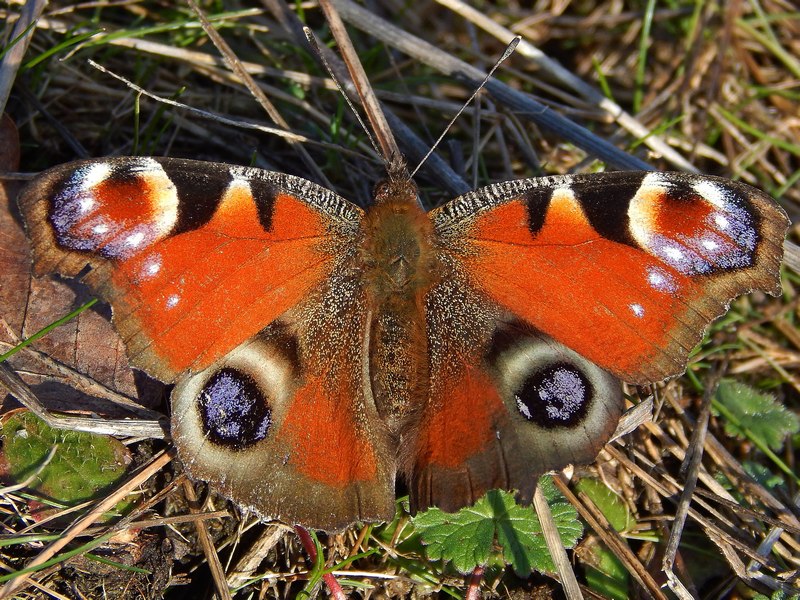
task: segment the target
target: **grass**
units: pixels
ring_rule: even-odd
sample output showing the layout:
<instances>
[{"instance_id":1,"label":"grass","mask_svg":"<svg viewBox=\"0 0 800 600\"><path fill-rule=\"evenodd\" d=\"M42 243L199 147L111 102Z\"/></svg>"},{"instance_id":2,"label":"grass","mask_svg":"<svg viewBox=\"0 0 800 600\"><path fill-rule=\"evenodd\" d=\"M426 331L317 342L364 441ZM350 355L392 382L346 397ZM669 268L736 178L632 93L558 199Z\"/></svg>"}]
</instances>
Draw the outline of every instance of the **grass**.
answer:
<instances>
[{"instance_id":1,"label":"grass","mask_svg":"<svg viewBox=\"0 0 800 600\"><path fill-rule=\"evenodd\" d=\"M578 92L543 60L516 53L497 77L586 126L593 133L660 169L674 168L680 157L704 172L739 178L776 195L792 217L798 217L800 175L797 64L800 16L780 3L543 3L538 13L520 10L515 3L486 4L475 22L435 4L396 11L390 22L477 67L492 63L504 46L484 30L487 22L509 26L602 94ZM193 14L183 3L52 3L41 20L21 67L8 108L22 134L22 171L33 172L74 158L143 153L249 164L296 174L308 172L294 148L280 137L210 119L145 98L87 63L88 58L155 94L240 122L270 124L253 98L224 65ZM196 596L217 585L237 597L295 595L330 569L347 592L359 595L462 597L471 582L448 565L429 561L408 516L401 513L393 524L361 527L321 539L321 559L314 569L294 531L279 524L261 523L197 485L202 502L194 502L176 463L154 458L165 443L132 439L129 443L144 482L138 506L119 523L96 522L78 532L26 585L28 594L128 598ZM658 418L602 452L595 465L579 468L564 492L589 524L624 513L618 538L591 526L571 558L580 579L608 596L633 594L643 573L660 574L663 551L673 527L685 476L682 467L707 392L721 375L771 393L797 414L800 383L797 324L797 275L787 271L782 299L757 295L737 301L696 352L687 375L654 388ZM728 436L725 416L711 416L693 501L675 565L675 574L698 597L751 597L786 584L798 561L798 522L790 509L797 485L749 439ZM232 3L208 2L202 7L294 131L321 144L305 144L307 152L338 193L364 206L383 170L325 73L270 13ZM599 169L597 158L527 119L509 114L501 103L483 101L480 110L471 106L449 134L439 153L470 180L476 172L480 184L516 177ZM368 32L350 30L380 97L424 140L431 141L472 90L418 60L386 49ZM73 531L31 521L27 498L10 491L0 499L2 578L21 570L50 543L44 536ZM559 584L539 573L523 579L493 559L479 583L488 594L552 594ZM25 350L11 364L39 382L54 378L69 383L69 373L54 371ZM96 380L112 392L136 393L132 375L93 367ZM627 110L653 135L635 135L603 109L603 95ZM417 179L430 206L454 195L424 173ZM320 13L312 3L302 3L302 18L325 42L330 38ZM580 480L600 481L612 494L569 494ZM775 455L796 474L794 438ZM84 358L39 345L79 372ZM785 530L761 557L758 548L779 525ZM679 157L667 160L652 150L654 140L663 143ZM2 316L10 323L22 323L22 302ZM629 389L632 399L646 398L651 390ZM753 575L745 569L757 555L762 565ZM5 40L10 44L12 19L6 19ZM99 560L86 560L89 549Z\"/></svg>"}]
</instances>

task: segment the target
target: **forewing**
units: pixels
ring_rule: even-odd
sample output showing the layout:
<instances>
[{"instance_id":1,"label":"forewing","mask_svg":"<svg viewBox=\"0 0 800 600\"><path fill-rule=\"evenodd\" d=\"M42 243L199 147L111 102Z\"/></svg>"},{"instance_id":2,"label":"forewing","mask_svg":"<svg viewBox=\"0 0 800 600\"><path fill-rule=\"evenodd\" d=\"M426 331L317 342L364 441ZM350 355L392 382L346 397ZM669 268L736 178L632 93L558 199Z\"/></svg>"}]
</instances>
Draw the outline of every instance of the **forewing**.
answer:
<instances>
[{"instance_id":1,"label":"forewing","mask_svg":"<svg viewBox=\"0 0 800 600\"><path fill-rule=\"evenodd\" d=\"M112 304L116 327L125 340L132 364L164 381L171 382L185 369L202 370L263 328L322 282L331 272L334 257L357 237L362 211L329 191L305 180L283 174L216 163L164 158L116 158L74 162L51 169L34 180L21 194L19 202L35 252L37 273L57 272L68 277L86 273L84 279L98 295Z\"/></svg>"},{"instance_id":2,"label":"forewing","mask_svg":"<svg viewBox=\"0 0 800 600\"><path fill-rule=\"evenodd\" d=\"M757 289L776 295L780 292L779 270L788 221L784 212L769 196L747 185L723 179L675 173L612 172L599 174L522 180L496 184L459 197L431 214L443 251L458 261L474 287L531 325L624 380L637 383L655 382L684 371L689 352L701 339L708 324L723 313L733 298Z\"/></svg>"}]
</instances>

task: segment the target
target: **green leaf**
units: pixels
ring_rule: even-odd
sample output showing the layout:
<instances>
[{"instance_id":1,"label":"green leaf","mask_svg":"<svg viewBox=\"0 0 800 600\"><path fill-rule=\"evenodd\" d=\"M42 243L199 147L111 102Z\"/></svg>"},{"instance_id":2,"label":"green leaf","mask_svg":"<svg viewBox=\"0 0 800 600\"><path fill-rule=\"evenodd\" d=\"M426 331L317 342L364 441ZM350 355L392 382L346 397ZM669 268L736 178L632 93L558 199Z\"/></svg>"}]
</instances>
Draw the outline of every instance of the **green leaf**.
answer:
<instances>
[{"instance_id":1,"label":"green leaf","mask_svg":"<svg viewBox=\"0 0 800 600\"><path fill-rule=\"evenodd\" d=\"M587 495L601 511L616 531L629 531L635 523L627 506L622 499L601 482L593 479L589 479L583 478L576 485L577 490Z\"/></svg>"},{"instance_id":2,"label":"green leaf","mask_svg":"<svg viewBox=\"0 0 800 600\"><path fill-rule=\"evenodd\" d=\"M1 455L8 467L8 475L14 482L22 482L41 469L28 486L42 495L62 505L73 505L94 498L98 493L111 486L123 476L130 460L126 447L113 437L87 433L53 429L30 412L24 411L7 416L2 425L3 446ZM45 464L47 458L54 446L56 448L50 461Z\"/></svg>"},{"instance_id":3,"label":"green leaf","mask_svg":"<svg viewBox=\"0 0 800 600\"><path fill-rule=\"evenodd\" d=\"M768 489L774 490L780 486L785 485L785 480L779 475L773 472L765 466L757 462L744 460L746 461L742 461L742 466L745 472L757 482Z\"/></svg>"},{"instance_id":4,"label":"green leaf","mask_svg":"<svg viewBox=\"0 0 800 600\"><path fill-rule=\"evenodd\" d=\"M715 414L725 416L725 430L729 435L749 439L774 451L779 451L788 435L796 433L800 430L800 422L797 416L778 403L773 396L761 393L746 385L730 380L723 380L717 390L713 406Z\"/></svg>"},{"instance_id":5,"label":"green leaf","mask_svg":"<svg viewBox=\"0 0 800 600\"><path fill-rule=\"evenodd\" d=\"M753 596L753 600L797 600L800 596L800 595L796 594L790 595L780 590L776 590L769 598L766 595L758 593Z\"/></svg>"},{"instance_id":6,"label":"green leaf","mask_svg":"<svg viewBox=\"0 0 800 600\"><path fill-rule=\"evenodd\" d=\"M472 506L451 514L446 513L435 507L414 517L414 525L419 531L423 541L427 546L427 553L430 558L452 562L454 567L461 573L470 573L477 565L484 565L488 562L494 538L494 526L491 509L486 506L487 502L485 497Z\"/></svg>"},{"instance_id":7,"label":"green leaf","mask_svg":"<svg viewBox=\"0 0 800 600\"><path fill-rule=\"evenodd\" d=\"M413 521L430 558L451 562L454 568L464 574L471 572L477 566L487 564L491 558L501 556L520 577L527 577L531 571L554 572L554 567L541 531L541 526L533 508L517 505L512 494L497 490L492 490L474 504L455 513L446 513L436 508L417 514ZM568 548L573 547L584 531L573 507L558 495L549 479L543 477L539 483L551 509L563 544Z\"/></svg>"},{"instance_id":8,"label":"green leaf","mask_svg":"<svg viewBox=\"0 0 800 600\"><path fill-rule=\"evenodd\" d=\"M585 567L585 575L588 586L604 597L616 600L624 600L630 596L629 583L630 577L622 562L609 550L602 543L596 543L581 546L584 550L588 550L588 554L585 558L588 563Z\"/></svg>"}]
</instances>

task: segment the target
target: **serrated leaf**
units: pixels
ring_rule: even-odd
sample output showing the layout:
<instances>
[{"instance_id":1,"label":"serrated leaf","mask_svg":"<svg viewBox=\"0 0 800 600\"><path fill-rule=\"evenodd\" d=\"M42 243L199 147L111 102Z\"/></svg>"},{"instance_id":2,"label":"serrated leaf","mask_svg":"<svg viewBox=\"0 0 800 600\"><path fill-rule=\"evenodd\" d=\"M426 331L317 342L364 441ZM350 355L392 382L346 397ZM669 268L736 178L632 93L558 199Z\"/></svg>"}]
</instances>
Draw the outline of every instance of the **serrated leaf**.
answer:
<instances>
[{"instance_id":1,"label":"serrated leaf","mask_svg":"<svg viewBox=\"0 0 800 600\"><path fill-rule=\"evenodd\" d=\"M548 476L543 476L538 479L537 485L539 490L542 494L549 504L560 502L566 502L565 498L554 484L552 477Z\"/></svg>"},{"instance_id":2,"label":"serrated leaf","mask_svg":"<svg viewBox=\"0 0 800 600\"><path fill-rule=\"evenodd\" d=\"M525 577L533 570L544 572L554 572L555 568L541 530L541 524L532 507L522 507L515 505L512 511L509 511L509 519L515 527L498 527L498 541L504 550L504 557L512 566L517 575ZM565 501L548 501L561 541L565 548L572 548L583 533L582 525L573 506Z\"/></svg>"},{"instance_id":3,"label":"serrated leaf","mask_svg":"<svg viewBox=\"0 0 800 600\"><path fill-rule=\"evenodd\" d=\"M464 574L488 563L495 549L495 542L501 547L504 560L511 565L518 576L525 577L532 571L552 572L554 567L541 531L541 526L533 508L520 506L516 503L512 494L497 490L492 490L474 504L455 513L446 513L436 508L420 513L414 519L414 524L427 549L428 557L451 562L455 569ZM583 530L574 508L562 498L558 499L557 494L543 488L552 512L563 544L568 548L572 548L582 534Z\"/></svg>"},{"instance_id":4,"label":"serrated leaf","mask_svg":"<svg viewBox=\"0 0 800 600\"><path fill-rule=\"evenodd\" d=\"M761 393L746 385L730 380L723 380L718 387L713 407L716 414L725 416L725 430L729 435L744 438L750 438L763 444L773 450L780 450L786 437L800 431L800 421L796 415L778 403L773 396Z\"/></svg>"},{"instance_id":5,"label":"serrated leaf","mask_svg":"<svg viewBox=\"0 0 800 600\"><path fill-rule=\"evenodd\" d=\"M2 423L3 444L2 455L8 470L8 476L15 482L23 482L41 467L53 447L57 446L52 458L28 486L43 495L61 504L72 505L93 498L100 491L112 485L124 474L130 461L128 452L125 446L112 437L80 432L53 429L30 412L25 411L8 416Z\"/></svg>"},{"instance_id":6,"label":"serrated leaf","mask_svg":"<svg viewBox=\"0 0 800 600\"><path fill-rule=\"evenodd\" d=\"M494 525L490 511L484 511L481 502L485 500L485 496L472 507L466 508L456 513L446 513L437 508L433 508L418 514L413 520L427 549L428 556L436 560L450 561L458 571L465 574L472 571L477 565L485 565L488 561L494 538Z\"/></svg>"}]
</instances>

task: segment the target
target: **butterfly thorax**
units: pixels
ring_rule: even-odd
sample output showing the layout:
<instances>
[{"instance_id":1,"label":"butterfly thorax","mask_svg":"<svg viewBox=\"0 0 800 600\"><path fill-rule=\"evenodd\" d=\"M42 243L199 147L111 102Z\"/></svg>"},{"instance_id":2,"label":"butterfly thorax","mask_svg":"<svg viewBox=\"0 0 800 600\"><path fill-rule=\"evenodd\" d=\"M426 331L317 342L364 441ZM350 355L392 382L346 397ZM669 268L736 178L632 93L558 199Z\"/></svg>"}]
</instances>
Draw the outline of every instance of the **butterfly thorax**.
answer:
<instances>
[{"instance_id":1,"label":"butterfly thorax","mask_svg":"<svg viewBox=\"0 0 800 600\"><path fill-rule=\"evenodd\" d=\"M433 266L432 237L433 233L431 221L416 201L416 188L410 180L385 180L378 185L375 202L368 212L365 220L364 241L362 248L362 257L368 284L379 302L393 301L399 295L409 299L429 286Z\"/></svg>"},{"instance_id":2,"label":"butterfly thorax","mask_svg":"<svg viewBox=\"0 0 800 600\"><path fill-rule=\"evenodd\" d=\"M436 278L436 255L434 251L432 222L416 201L416 187L408 178L383 180L377 187L375 202L366 215L361 255L372 318L370 337L373 393L379 410L391 422L402 417L413 399L421 397L428 382L428 361L424 309L424 298Z\"/></svg>"}]
</instances>

